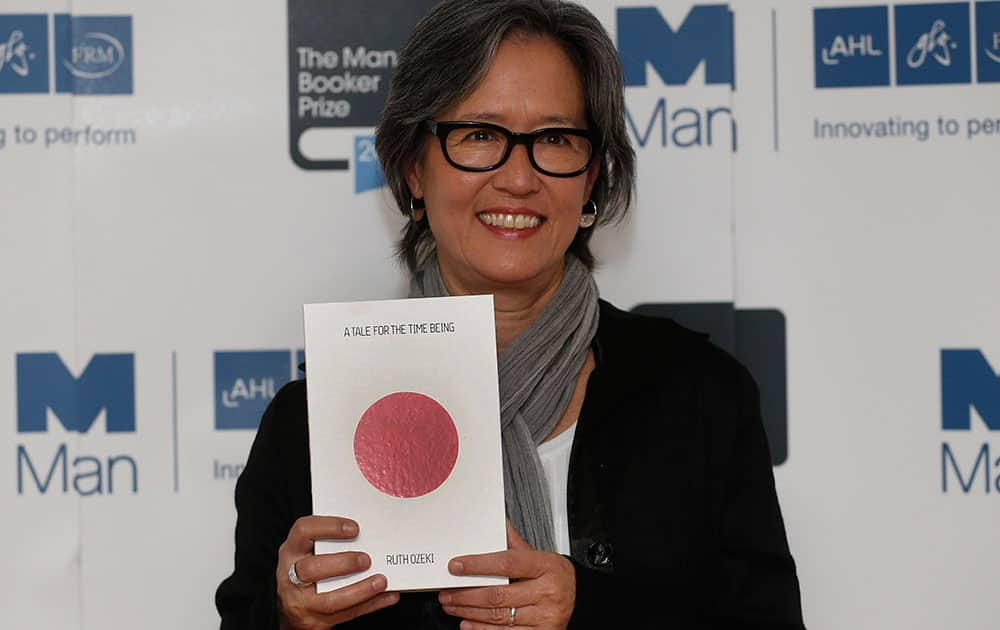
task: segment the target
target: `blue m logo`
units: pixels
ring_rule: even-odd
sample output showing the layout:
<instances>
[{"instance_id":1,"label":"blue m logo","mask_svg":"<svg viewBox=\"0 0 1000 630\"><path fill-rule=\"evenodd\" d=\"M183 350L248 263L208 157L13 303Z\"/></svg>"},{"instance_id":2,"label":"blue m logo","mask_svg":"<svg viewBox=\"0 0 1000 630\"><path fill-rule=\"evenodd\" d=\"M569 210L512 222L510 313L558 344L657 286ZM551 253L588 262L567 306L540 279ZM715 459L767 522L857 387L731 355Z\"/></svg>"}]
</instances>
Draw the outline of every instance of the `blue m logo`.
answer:
<instances>
[{"instance_id":1,"label":"blue m logo","mask_svg":"<svg viewBox=\"0 0 1000 630\"><path fill-rule=\"evenodd\" d=\"M106 413L106 431L111 432L134 432L136 428L134 370L134 354L99 354L94 356L78 378L74 377L56 353L23 353L16 356L17 390L17 429L19 433L35 433L47 431L47 410L51 410L66 430L84 433L89 431L103 409Z\"/></svg>"},{"instance_id":2,"label":"blue m logo","mask_svg":"<svg viewBox=\"0 0 1000 630\"><path fill-rule=\"evenodd\" d=\"M995 431L1000 431L1000 376L994 371L981 351L973 349L942 349L941 354L942 407L942 429L947 430L971 430L971 408L975 408L989 429Z\"/></svg>"},{"instance_id":3,"label":"blue m logo","mask_svg":"<svg viewBox=\"0 0 1000 630\"><path fill-rule=\"evenodd\" d=\"M656 7L627 7L617 9L617 43L624 71L625 86L643 86L647 84L646 65L651 64L665 85L685 85L699 65L704 61L705 83L710 84L727 84L735 88L733 33L733 13L726 4L695 5L679 27L674 31Z\"/></svg>"}]
</instances>

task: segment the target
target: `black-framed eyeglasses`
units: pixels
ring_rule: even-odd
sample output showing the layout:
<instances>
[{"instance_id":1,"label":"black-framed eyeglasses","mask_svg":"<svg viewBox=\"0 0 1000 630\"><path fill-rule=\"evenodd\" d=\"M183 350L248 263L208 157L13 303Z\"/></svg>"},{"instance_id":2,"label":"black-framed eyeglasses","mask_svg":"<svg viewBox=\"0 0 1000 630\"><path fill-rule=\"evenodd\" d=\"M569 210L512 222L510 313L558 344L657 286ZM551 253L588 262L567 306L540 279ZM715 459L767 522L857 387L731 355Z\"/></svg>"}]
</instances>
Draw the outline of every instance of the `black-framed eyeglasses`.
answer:
<instances>
[{"instance_id":1,"label":"black-framed eyeglasses","mask_svg":"<svg viewBox=\"0 0 1000 630\"><path fill-rule=\"evenodd\" d=\"M515 133L501 126L484 122L446 121L442 122L428 120L423 123L430 132L438 137L446 160L454 167L463 171L480 172L497 169L506 162L516 144L524 144L527 149L530 162L535 169L546 175L556 177L573 177L584 173L591 164L595 152L593 136L589 130L569 128L546 128L527 133Z\"/></svg>"}]
</instances>

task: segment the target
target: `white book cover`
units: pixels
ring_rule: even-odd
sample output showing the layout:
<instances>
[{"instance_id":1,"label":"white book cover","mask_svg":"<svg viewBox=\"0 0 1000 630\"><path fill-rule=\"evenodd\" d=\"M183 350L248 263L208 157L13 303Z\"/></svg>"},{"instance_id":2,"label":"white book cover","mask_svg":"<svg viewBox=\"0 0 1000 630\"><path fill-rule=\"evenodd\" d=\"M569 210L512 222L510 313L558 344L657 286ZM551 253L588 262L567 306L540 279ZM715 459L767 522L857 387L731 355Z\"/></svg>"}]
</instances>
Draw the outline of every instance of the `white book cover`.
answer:
<instances>
[{"instance_id":1,"label":"white book cover","mask_svg":"<svg viewBox=\"0 0 1000 630\"><path fill-rule=\"evenodd\" d=\"M447 571L448 560L458 555L506 550L495 327L492 295L304 305L310 452L314 514L348 517L357 521L361 529L357 539L316 541L315 552L364 551L372 558L370 570L319 582L318 592L326 592L380 572L387 577L389 590L411 590L506 584L508 579L494 576L453 576Z\"/></svg>"}]
</instances>

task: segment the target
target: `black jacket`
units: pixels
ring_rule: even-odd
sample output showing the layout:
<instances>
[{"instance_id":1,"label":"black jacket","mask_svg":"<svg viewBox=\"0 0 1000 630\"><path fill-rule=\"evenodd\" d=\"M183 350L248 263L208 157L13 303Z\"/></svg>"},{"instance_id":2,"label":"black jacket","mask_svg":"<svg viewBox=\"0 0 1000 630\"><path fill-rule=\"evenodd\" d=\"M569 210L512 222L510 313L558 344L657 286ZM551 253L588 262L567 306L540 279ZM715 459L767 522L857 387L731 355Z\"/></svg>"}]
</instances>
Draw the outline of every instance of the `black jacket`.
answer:
<instances>
[{"instance_id":1,"label":"black jacket","mask_svg":"<svg viewBox=\"0 0 1000 630\"><path fill-rule=\"evenodd\" d=\"M767 445L761 422L756 384L742 365L700 336L668 320L625 313L602 301L594 346L596 366L590 377L573 444L568 483L568 511L572 562L576 568L577 594L571 629L608 628L748 628L803 629L798 584L777 501ZM283 387L266 411L236 491L237 511L235 570L220 586L215 597L224 630L277 629L275 586L277 550L296 518L312 513L304 380ZM399 604L346 625L351 628L456 628L458 622L442 613L434 593L404 593Z\"/></svg>"}]
</instances>

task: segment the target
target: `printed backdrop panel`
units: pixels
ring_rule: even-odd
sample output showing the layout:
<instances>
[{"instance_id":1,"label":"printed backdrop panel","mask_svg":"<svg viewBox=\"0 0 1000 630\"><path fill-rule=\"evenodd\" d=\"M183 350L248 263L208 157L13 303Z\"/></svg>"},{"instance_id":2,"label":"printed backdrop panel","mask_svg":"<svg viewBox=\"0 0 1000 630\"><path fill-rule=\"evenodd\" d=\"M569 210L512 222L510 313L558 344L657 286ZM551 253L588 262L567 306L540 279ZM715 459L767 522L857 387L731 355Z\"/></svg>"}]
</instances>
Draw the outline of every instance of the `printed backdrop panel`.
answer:
<instances>
[{"instance_id":1,"label":"printed backdrop panel","mask_svg":"<svg viewBox=\"0 0 1000 630\"><path fill-rule=\"evenodd\" d=\"M758 129L735 162L737 305L774 305L784 312L788 328L789 462L776 471L793 548L797 552L807 617L812 627L946 627L985 628L994 626L996 610L987 590L999 556L982 544L985 523L996 517L991 460L973 473L983 445L993 448L984 418L968 413L970 402L987 411L995 389L972 389L983 368L962 373L967 430L943 432L942 402L948 394L941 352L955 348L996 362L999 276L991 245L1000 227L989 166L998 146L982 121L998 118L999 86L965 79L957 84L939 85L949 50L952 67L968 63L970 4L871 6L849 2L838 8L785 2L743 14L744 2L736 6L741 28L738 71L757 87L739 92L740 115L773 123ZM954 460L944 460L944 443L954 450ZM975 480L965 493L958 478ZM911 77L903 87L901 69Z\"/></svg>"},{"instance_id":2,"label":"printed backdrop panel","mask_svg":"<svg viewBox=\"0 0 1000 630\"><path fill-rule=\"evenodd\" d=\"M598 282L603 296L625 309L640 303L671 301L731 302L733 281L731 164L741 128L732 108L732 87L735 83L732 43L732 13L726 5L695 6L686 2L663 3L656 7L641 3L587 2L587 6L601 19L618 44L625 74L626 123L637 154L638 175L637 200L626 223L597 232L594 249L599 261Z\"/></svg>"},{"instance_id":3,"label":"printed backdrop panel","mask_svg":"<svg viewBox=\"0 0 1000 630\"><path fill-rule=\"evenodd\" d=\"M7 445L0 453L3 553L13 568L0 581L7 628L217 628L213 589L232 566L233 490L262 412L281 385L302 375L302 303L389 298L405 294L406 278L390 252L402 226L373 158L372 130L401 42L430 2L296 0L263 6L235 2L154 4L106 0L66 3L14 0L0 10L0 278L5 298L0 309L0 419ZM790 541L799 566L807 624L812 628L988 628L999 613L989 591L998 557L987 543L996 511L1000 417L999 285L994 243L1000 228L992 179L1000 127L1000 1L940 2L635 2L587 1L614 37L625 69L627 123L639 159L638 196L630 220L595 236L601 294L622 307L669 315L703 331L748 363L758 379Z\"/></svg>"},{"instance_id":4,"label":"printed backdrop panel","mask_svg":"<svg viewBox=\"0 0 1000 630\"><path fill-rule=\"evenodd\" d=\"M48 40L49 12L65 11L65 3L13 3L0 10L0 44L8 45L16 30L38 47L16 49L22 54L0 54L4 66L0 72L0 286L2 290L0 348L0 413L4 446L0 451L0 464L4 480L0 506L4 515L0 551L8 568L0 578L0 606L25 628L37 611L46 610L45 619L61 627L80 627L80 577L79 500L72 491L64 492L60 453L76 452L77 434L69 432L44 408L30 400L46 386L29 375L18 380L18 355L63 351L62 360L77 370L75 344L74 228L68 182L72 181L72 152L50 144L51 131L67 125L73 116L70 96L36 97L37 90L46 90L50 72L40 70L49 57ZM49 428L47 432L19 432L18 405L23 405L24 428ZM48 487L50 496L38 497L37 484ZM59 608L52 607L52 593L62 593ZM42 369L54 366L41 356ZM16 384L20 383L24 395L19 396Z\"/></svg>"}]
</instances>

